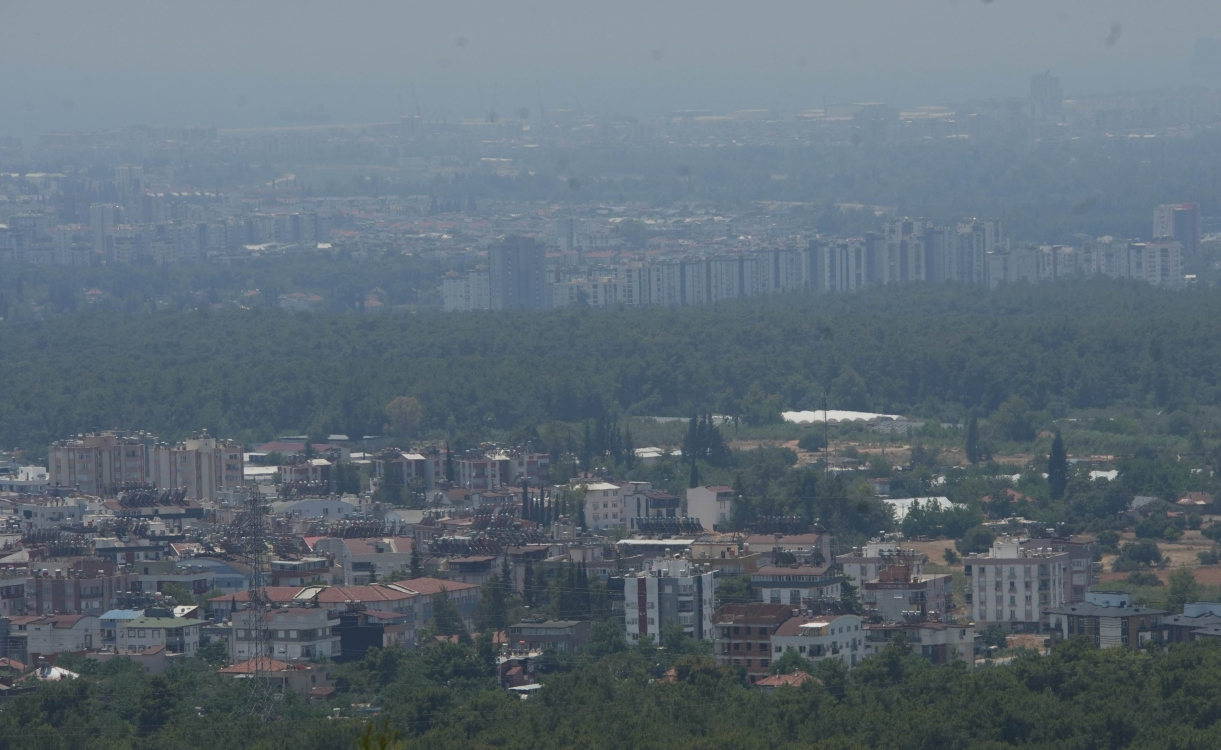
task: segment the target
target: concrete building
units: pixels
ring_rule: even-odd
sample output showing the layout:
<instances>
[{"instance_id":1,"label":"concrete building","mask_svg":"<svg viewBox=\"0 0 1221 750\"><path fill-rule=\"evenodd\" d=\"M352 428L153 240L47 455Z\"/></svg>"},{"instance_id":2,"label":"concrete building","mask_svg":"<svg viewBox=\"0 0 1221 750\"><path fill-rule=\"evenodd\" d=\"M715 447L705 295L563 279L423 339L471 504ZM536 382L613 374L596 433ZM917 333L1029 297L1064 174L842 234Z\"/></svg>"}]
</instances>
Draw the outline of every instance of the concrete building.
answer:
<instances>
[{"instance_id":1,"label":"concrete building","mask_svg":"<svg viewBox=\"0 0 1221 750\"><path fill-rule=\"evenodd\" d=\"M772 657L772 635L787 621L794 616L794 609L788 605L754 602L742 604L726 604L715 611L713 618L713 624L716 631L717 641L714 652L718 666L736 665L745 667L748 680L753 683L769 674Z\"/></svg>"},{"instance_id":2,"label":"concrete building","mask_svg":"<svg viewBox=\"0 0 1221 750\"><path fill-rule=\"evenodd\" d=\"M650 635L656 638L667 623L676 621L688 636L701 640L712 640L715 636L712 623L715 597L715 581L714 572L702 570L688 561L679 559L662 559L652 562L647 569L623 577L624 607L624 621L629 643L637 644L642 637Z\"/></svg>"},{"instance_id":3,"label":"concrete building","mask_svg":"<svg viewBox=\"0 0 1221 750\"><path fill-rule=\"evenodd\" d=\"M241 446L232 441L220 440L203 435L174 445L158 444L153 448L151 477L154 485L160 489L186 489L186 498L200 502L214 502L218 492L235 489L244 485L244 454Z\"/></svg>"},{"instance_id":4,"label":"concrete building","mask_svg":"<svg viewBox=\"0 0 1221 750\"><path fill-rule=\"evenodd\" d=\"M27 663L33 663L41 656L49 656L56 653L85 651L94 648L100 639L99 620L97 616L74 614L56 614L30 617L12 618L11 622L15 625L19 625L26 635L26 643Z\"/></svg>"},{"instance_id":5,"label":"concrete building","mask_svg":"<svg viewBox=\"0 0 1221 750\"><path fill-rule=\"evenodd\" d=\"M340 623L339 614L321 606L277 608L265 613L263 624L269 635L267 645L273 658L283 661L297 661L338 656L341 652L341 639L338 630ZM233 641L230 651L233 660L244 660L256 657L255 644L254 614L249 610L243 610L233 615Z\"/></svg>"},{"instance_id":6,"label":"concrete building","mask_svg":"<svg viewBox=\"0 0 1221 750\"><path fill-rule=\"evenodd\" d=\"M629 518L627 500L624 490L620 485L606 482L593 482L585 485L585 519L587 527L594 531L602 531L612 528L626 528L629 524Z\"/></svg>"},{"instance_id":7,"label":"concrete building","mask_svg":"<svg viewBox=\"0 0 1221 750\"><path fill-rule=\"evenodd\" d=\"M144 611L140 617L122 622L115 621L116 643L116 651L120 653L138 653L151 648L165 648L167 652L189 656L195 655L199 649L202 621L197 619L175 618L169 610L158 610L150 609Z\"/></svg>"},{"instance_id":8,"label":"concrete building","mask_svg":"<svg viewBox=\"0 0 1221 750\"><path fill-rule=\"evenodd\" d=\"M724 486L700 486L686 489L686 503L687 507L686 516L698 519L705 530L711 531L720 525L728 524L732 519L732 508L734 492L732 487Z\"/></svg>"},{"instance_id":9,"label":"concrete building","mask_svg":"<svg viewBox=\"0 0 1221 750\"><path fill-rule=\"evenodd\" d=\"M589 639L591 623L587 621L569 620L524 620L508 627L507 637L510 650L524 652L539 651L570 654L579 651Z\"/></svg>"},{"instance_id":10,"label":"concrete building","mask_svg":"<svg viewBox=\"0 0 1221 750\"><path fill-rule=\"evenodd\" d=\"M84 494L98 496L112 494L120 484L147 482L150 475L148 447L152 440L151 436L112 432L85 435L51 444L48 453L50 483L52 487L78 488Z\"/></svg>"},{"instance_id":11,"label":"concrete building","mask_svg":"<svg viewBox=\"0 0 1221 750\"><path fill-rule=\"evenodd\" d=\"M997 539L987 555L970 555L964 559L964 572L967 582L964 597L971 619L979 625L999 624L1007 630L1018 632L1038 632L1048 623L1047 612L1064 604L1067 578L1071 578L1071 558L1069 553L1043 547L1023 548L1019 541L1007 538Z\"/></svg>"},{"instance_id":12,"label":"concrete building","mask_svg":"<svg viewBox=\"0 0 1221 750\"><path fill-rule=\"evenodd\" d=\"M912 622L898 621L899 622L868 623L864 625L865 656L874 656L882 651L901 634L913 652L934 664L943 664L953 661L961 661L971 670L974 665L974 645L975 627L935 621Z\"/></svg>"},{"instance_id":13,"label":"concrete building","mask_svg":"<svg viewBox=\"0 0 1221 750\"><path fill-rule=\"evenodd\" d=\"M1086 594L1096 581L1101 565L1094 557L1097 547L1096 541L1088 538L1071 537L1061 538L1028 539L1021 542L1022 549L1041 549L1067 553L1069 557L1070 575L1065 577L1065 591L1063 601L1067 603L1084 601Z\"/></svg>"},{"instance_id":14,"label":"concrete building","mask_svg":"<svg viewBox=\"0 0 1221 750\"><path fill-rule=\"evenodd\" d=\"M947 615L952 606L952 574L915 574L910 566L903 565L891 565L880 570L877 578L863 583L860 588L865 610L880 617L884 621L898 621L910 618L927 619L931 617L937 619Z\"/></svg>"},{"instance_id":15,"label":"concrete building","mask_svg":"<svg viewBox=\"0 0 1221 750\"><path fill-rule=\"evenodd\" d=\"M883 569L892 565L901 564L909 567L913 575L923 574L923 567L928 557L912 549L902 550L897 542L872 540L863 547L854 548L851 553L836 556L835 561L841 568L846 580L859 589L865 582L876 579Z\"/></svg>"},{"instance_id":16,"label":"concrete building","mask_svg":"<svg viewBox=\"0 0 1221 750\"><path fill-rule=\"evenodd\" d=\"M851 669L865 656L863 624L862 618L856 615L820 616L801 615L787 619L772 635L771 661L780 658L785 651L792 650L817 664L825 659L839 659Z\"/></svg>"},{"instance_id":17,"label":"concrete building","mask_svg":"<svg viewBox=\"0 0 1221 750\"><path fill-rule=\"evenodd\" d=\"M1138 648L1155 639L1163 617L1168 612L1133 605L1130 594L1123 592L1091 592L1086 593L1086 601L1049 608L1051 627L1058 638L1083 636L1091 640L1096 647L1103 648L1123 646Z\"/></svg>"},{"instance_id":18,"label":"concrete building","mask_svg":"<svg viewBox=\"0 0 1221 750\"><path fill-rule=\"evenodd\" d=\"M498 310L531 309L537 310L548 307L545 271L545 251L543 246L533 238L521 236L509 236L489 248L491 295L491 308Z\"/></svg>"},{"instance_id":19,"label":"concrete building","mask_svg":"<svg viewBox=\"0 0 1221 750\"><path fill-rule=\"evenodd\" d=\"M833 563L822 566L802 565L785 567L773 566L759 568L752 576L752 586L759 594L761 601L774 604L783 604L793 607L800 607L806 602L815 601L836 600L840 598L843 578Z\"/></svg>"},{"instance_id":20,"label":"concrete building","mask_svg":"<svg viewBox=\"0 0 1221 750\"><path fill-rule=\"evenodd\" d=\"M314 540L312 547L314 554L333 557L337 567L341 567L344 586L361 586L375 580L381 580L393 573L402 573L410 570L413 541L405 537L337 538L325 537Z\"/></svg>"},{"instance_id":21,"label":"concrete building","mask_svg":"<svg viewBox=\"0 0 1221 750\"><path fill-rule=\"evenodd\" d=\"M1200 234L1199 207L1194 203L1185 203L1181 204L1165 204L1157 207L1154 212L1152 237L1156 240L1165 238L1176 240L1181 244L1184 255L1189 258L1195 257L1199 251Z\"/></svg>"}]
</instances>

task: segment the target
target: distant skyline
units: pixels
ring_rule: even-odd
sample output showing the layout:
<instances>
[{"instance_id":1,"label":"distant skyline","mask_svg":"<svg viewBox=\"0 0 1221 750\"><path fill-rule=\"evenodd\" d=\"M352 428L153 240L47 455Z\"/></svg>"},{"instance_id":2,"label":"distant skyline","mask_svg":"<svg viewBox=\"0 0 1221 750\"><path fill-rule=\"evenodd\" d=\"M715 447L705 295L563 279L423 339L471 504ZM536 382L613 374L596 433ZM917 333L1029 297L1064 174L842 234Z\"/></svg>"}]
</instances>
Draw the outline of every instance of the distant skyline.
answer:
<instances>
[{"instance_id":1,"label":"distant skyline","mask_svg":"<svg viewBox=\"0 0 1221 750\"><path fill-rule=\"evenodd\" d=\"M1065 97L1141 88L1221 85L1221 81L1190 77L1192 53L1199 38L1221 37L1221 15L1214 0L1079 0L1070 4L1053 0L882 0L747 3L712 0L653 3L626 0L606 6L544 0L507 3L478 0L433 4L373 0L344 4L281 0L96 4L52 0L0 6L7 41L0 48L0 133L26 136L53 130L110 128L137 124L248 127L287 124L280 113L325 108L333 122L387 121L418 109L429 116L481 117L494 108L503 117L527 108L536 117L539 105L653 117L669 109L766 108L791 111L850 101L887 101L900 106L1026 95L1032 73L1049 69L1062 78Z\"/></svg>"}]
</instances>

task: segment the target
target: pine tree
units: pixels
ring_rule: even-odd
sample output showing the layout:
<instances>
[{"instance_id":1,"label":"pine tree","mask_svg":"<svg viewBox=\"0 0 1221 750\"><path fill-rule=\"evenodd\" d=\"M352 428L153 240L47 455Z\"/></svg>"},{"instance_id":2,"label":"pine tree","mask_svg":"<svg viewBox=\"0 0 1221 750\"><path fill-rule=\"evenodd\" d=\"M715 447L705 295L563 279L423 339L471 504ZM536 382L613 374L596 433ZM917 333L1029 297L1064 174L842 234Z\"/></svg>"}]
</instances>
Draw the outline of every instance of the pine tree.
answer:
<instances>
[{"instance_id":1,"label":"pine tree","mask_svg":"<svg viewBox=\"0 0 1221 750\"><path fill-rule=\"evenodd\" d=\"M1068 481L1068 458L1060 432L1057 429L1048 460L1048 473L1049 495L1054 502L1063 499Z\"/></svg>"},{"instance_id":2,"label":"pine tree","mask_svg":"<svg viewBox=\"0 0 1221 750\"><path fill-rule=\"evenodd\" d=\"M972 415L967 426L965 450L966 457L970 463L977 464L981 459L979 443L978 424L977 416Z\"/></svg>"}]
</instances>

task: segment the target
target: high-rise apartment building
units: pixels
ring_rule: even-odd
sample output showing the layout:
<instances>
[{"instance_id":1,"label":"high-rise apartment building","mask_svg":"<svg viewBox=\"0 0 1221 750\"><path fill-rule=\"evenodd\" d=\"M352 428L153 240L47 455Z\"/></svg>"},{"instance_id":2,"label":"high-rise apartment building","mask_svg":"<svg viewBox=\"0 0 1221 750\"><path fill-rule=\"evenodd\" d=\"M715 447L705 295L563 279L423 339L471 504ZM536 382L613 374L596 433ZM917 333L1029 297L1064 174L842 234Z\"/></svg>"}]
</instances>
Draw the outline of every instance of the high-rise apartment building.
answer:
<instances>
[{"instance_id":1,"label":"high-rise apartment building","mask_svg":"<svg viewBox=\"0 0 1221 750\"><path fill-rule=\"evenodd\" d=\"M643 636L651 635L657 638L666 622L678 622L686 635L699 640L712 640L716 636L712 624L715 594L715 581L713 571L703 571L689 561L678 559L658 559L653 562L648 569L623 577L624 613L625 629L630 643L638 643Z\"/></svg>"},{"instance_id":2,"label":"high-rise apartment building","mask_svg":"<svg viewBox=\"0 0 1221 750\"><path fill-rule=\"evenodd\" d=\"M548 307L545 271L545 248L533 238L521 236L509 236L490 248L491 301L493 309L503 310L522 309L543 309Z\"/></svg>"},{"instance_id":3,"label":"high-rise apartment building","mask_svg":"<svg viewBox=\"0 0 1221 750\"><path fill-rule=\"evenodd\" d=\"M56 442L50 446L48 455L50 486L77 488L84 494L95 495L110 494L113 487L126 483L142 483L148 480L148 446L154 439L149 435L114 432L104 432L100 434L83 435L73 439Z\"/></svg>"},{"instance_id":4,"label":"high-rise apartment building","mask_svg":"<svg viewBox=\"0 0 1221 750\"><path fill-rule=\"evenodd\" d=\"M1175 239L1181 243L1183 253L1188 257L1193 257L1198 253L1200 237L1198 204L1193 203L1167 204L1159 206L1154 210L1153 231L1153 239Z\"/></svg>"},{"instance_id":5,"label":"high-rise apartment building","mask_svg":"<svg viewBox=\"0 0 1221 750\"><path fill-rule=\"evenodd\" d=\"M204 435L174 445L158 444L152 448L151 473L152 481L158 489L186 489L186 499L200 501L213 501L219 491L237 488L243 485L244 467L244 455L241 446L233 441L221 440Z\"/></svg>"}]
</instances>

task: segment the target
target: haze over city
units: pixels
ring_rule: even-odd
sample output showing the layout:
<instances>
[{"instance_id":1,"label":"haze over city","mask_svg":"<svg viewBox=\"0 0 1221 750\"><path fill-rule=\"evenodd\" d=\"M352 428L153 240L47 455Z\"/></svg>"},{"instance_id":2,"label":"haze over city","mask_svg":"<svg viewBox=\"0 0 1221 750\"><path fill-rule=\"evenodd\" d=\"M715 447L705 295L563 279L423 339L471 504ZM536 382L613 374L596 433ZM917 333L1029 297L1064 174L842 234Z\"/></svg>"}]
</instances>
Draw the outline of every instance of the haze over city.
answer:
<instances>
[{"instance_id":1,"label":"haze over city","mask_svg":"<svg viewBox=\"0 0 1221 750\"><path fill-rule=\"evenodd\" d=\"M581 4L550 1L93 3L50 1L0 7L0 750L550 748L1213 748L1221 743L1221 17L1215 0L895 0Z\"/></svg>"}]
</instances>

